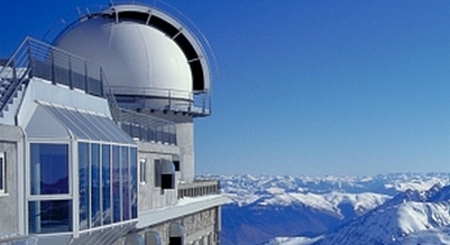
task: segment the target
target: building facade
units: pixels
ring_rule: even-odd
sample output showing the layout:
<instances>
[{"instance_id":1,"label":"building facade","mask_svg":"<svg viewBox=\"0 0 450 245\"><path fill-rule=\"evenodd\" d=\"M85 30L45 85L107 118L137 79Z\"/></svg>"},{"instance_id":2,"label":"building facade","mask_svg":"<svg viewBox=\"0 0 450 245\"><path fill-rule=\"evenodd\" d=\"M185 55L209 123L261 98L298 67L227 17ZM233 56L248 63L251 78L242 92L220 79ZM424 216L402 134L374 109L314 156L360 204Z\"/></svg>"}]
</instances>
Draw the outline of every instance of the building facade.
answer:
<instances>
[{"instance_id":1,"label":"building facade","mask_svg":"<svg viewBox=\"0 0 450 245\"><path fill-rule=\"evenodd\" d=\"M194 119L210 115L210 72L206 53L201 42L187 26L165 12L153 6L122 4L110 6L81 17L63 30L50 45L27 37L11 58L0 63L0 244L213 244L219 244L220 220L220 206L227 201L220 193L218 180L196 180L194 166Z\"/></svg>"}]
</instances>

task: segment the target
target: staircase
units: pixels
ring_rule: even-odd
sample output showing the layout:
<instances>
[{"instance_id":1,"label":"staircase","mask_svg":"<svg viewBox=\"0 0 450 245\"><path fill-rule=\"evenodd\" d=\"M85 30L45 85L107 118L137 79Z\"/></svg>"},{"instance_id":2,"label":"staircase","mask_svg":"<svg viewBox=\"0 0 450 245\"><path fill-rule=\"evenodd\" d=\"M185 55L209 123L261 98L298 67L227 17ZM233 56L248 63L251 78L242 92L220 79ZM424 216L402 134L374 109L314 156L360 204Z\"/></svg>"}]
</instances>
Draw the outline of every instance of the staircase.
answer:
<instances>
[{"instance_id":1,"label":"staircase","mask_svg":"<svg viewBox=\"0 0 450 245\"><path fill-rule=\"evenodd\" d=\"M84 59L37 40L27 37L21 44L9 60L4 65L0 64L0 124L16 124L15 119L18 109L22 102L22 96L26 89L29 82L32 78L40 78L50 82L55 85L60 84L68 87L71 89L79 89L90 95L106 98L110 106L111 113L115 121L119 121L119 108L110 88L106 80L106 77L100 66L91 63Z\"/></svg>"},{"instance_id":2,"label":"staircase","mask_svg":"<svg viewBox=\"0 0 450 245\"><path fill-rule=\"evenodd\" d=\"M28 38L26 38L12 56L4 65L0 65L0 123L13 124L16 111L19 105L25 88L28 81L30 68L28 64L27 49Z\"/></svg>"}]
</instances>

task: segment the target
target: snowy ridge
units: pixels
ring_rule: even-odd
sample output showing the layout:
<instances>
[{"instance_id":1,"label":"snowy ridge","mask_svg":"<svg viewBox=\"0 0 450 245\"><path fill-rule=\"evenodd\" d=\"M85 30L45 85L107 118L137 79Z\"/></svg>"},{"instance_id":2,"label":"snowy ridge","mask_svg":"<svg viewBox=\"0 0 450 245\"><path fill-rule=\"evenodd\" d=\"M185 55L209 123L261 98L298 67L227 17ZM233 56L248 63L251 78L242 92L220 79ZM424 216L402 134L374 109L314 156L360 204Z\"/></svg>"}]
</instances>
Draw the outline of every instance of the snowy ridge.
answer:
<instances>
[{"instance_id":1,"label":"snowy ridge","mask_svg":"<svg viewBox=\"0 0 450 245\"><path fill-rule=\"evenodd\" d=\"M401 204L397 206L384 209L378 209L374 212L369 213L367 216L363 216L350 222L335 233L327 236L316 244L322 245L331 244L388 244L397 243L409 235L420 231L424 231L429 229L442 227L450 224L450 220L449 211L450 203L421 203L412 201Z\"/></svg>"},{"instance_id":2,"label":"snowy ridge","mask_svg":"<svg viewBox=\"0 0 450 245\"><path fill-rule=\"evenodd\" d=\"M224 193L236 204L240 206L250 205L256 203L263 205L288 205L292 202L298 201L301 196L285 196L284 198L278 197L279 204L274 200L268 201L272 196L296 193L305 194L310 194L307 197L315 198L314 194L343 193L375 193L393 196L399 193L408 190L412 190L425 191L436 185L443 186L450 184L450 174L442 173L419 174L409 173L404 173L400 174L393 174L370 176L328 176L322 177L300 176L276 176L264 175L260 176L248 175L241 175L221 176L217 177L221 180L221 187Z\"/></svg>"},{"instance_id":3,"label":"snowy ridge","mask_svg":"<svg viewBox=\"0 0 450 245\"><path fill-rule=\"evenodd\" d=\"M450 244L450 201L448 198L450 195L450 186L441 188L436 185L427 191L408 190L399 194L373 210L362 216L356 218L332 232L314 239L296 238L272 240L272 244L281 244L285 245L292 244L302 245L311 244L319 245L338 244L390 244L394 245L415 244Z\"/></svg>"},{"instance_id":4,"label":"snowy ridge","mask_svg":"<svg viewBox=\"0 0 450 245\"><path fill-rule=\"evenodd\" d=\"M266 245L277 245L281 244L286 245L308 245L313 244L317 241L321 239L322 237L313 238L301 237L293 237L295 238L287 237L279 237L272 240L265 244Z\"/></svg>"},{"instance_id":5,"label":"snowy ridge","mask_svg":"<svg viewBox=\"0 0 450 245\"><path fill-rule=\"evenodd\" d=\"M433 228L435 241L447 239L440 233L449 223L449 205L447 201L450 197L450 187L442 187L450 184L450 173L436 173L424 174L402 173L371 176L328 176L322 177L300 176L266 176L243 175L220 176L222 192L230 198L233 202L223 207L223 228L220 239L224 245L238 244L249 245L271 241L272 244L374 244L363 242L371 239L376 243L375 237L365 237L366 240L341 240L353 233L366 235L371 233L380 235L384 244L408 244L401 242L421 240L412 238L421 232L425 232ZM368 224L375 224L370 229L357 231L367 225L361 221L373 217ZM385 233L371 230L375 228L385 229Z\"/></svg>"},{"instance_id":6,"label":"snowy ridge","mask_svg":"<svg viewBox=\"0 0 450 245\"><path fill-rule=\"evenodd\" d=\"M339 207L340 205L345 204L351 205L356 215L361 215L374 208L379 206L392 197L386 195L371 193L363 193L359 194L343 193L334 191L329 193L320 194L308 193L305 194L301 193L286 193L282 190L278 189L276 193L272 192L273 196L268 197L264 199L259 199L258 205L265 206L285 206L298 205L302 204L311 208L325 212L336 214L340 219L344 218L344 215Z\"/></svg>"}]
</instances>

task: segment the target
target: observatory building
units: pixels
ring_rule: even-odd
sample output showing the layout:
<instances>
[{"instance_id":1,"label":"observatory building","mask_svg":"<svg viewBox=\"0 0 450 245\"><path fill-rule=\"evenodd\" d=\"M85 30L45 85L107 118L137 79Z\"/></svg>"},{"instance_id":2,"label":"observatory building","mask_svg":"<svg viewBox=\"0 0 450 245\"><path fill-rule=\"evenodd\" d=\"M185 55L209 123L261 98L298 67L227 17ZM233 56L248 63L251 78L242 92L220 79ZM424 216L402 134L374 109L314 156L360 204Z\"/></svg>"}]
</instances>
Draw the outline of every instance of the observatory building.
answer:
<instances>
[{"instance_id":1,"label":"observatory building","mask_svg":"<svg viewBox=\"0 0 450 245\"><path fill-rule=\"evenodd\" d=\"M133 3L114 5L81 16L62 30L50 44L29 38L25 39L10 59L0 61L0 244L114 244L120 245L199 244L219 244L220 220L220 206L228 200L221 194L218 180L196 179L194 168L194 119L210 115L211 75L206 42L197 30L157 6L138 5Z\"/></svg>"}]
</instances>

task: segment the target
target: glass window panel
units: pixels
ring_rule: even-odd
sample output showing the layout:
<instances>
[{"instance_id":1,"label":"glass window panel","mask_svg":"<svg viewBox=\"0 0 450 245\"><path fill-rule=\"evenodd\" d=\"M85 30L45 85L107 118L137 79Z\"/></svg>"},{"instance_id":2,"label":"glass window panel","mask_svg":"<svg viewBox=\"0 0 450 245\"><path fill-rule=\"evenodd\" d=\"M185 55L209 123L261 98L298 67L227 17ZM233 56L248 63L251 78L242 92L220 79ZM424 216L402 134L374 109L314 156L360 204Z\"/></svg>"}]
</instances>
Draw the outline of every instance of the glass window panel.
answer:
<instances>
[{"instance_id":1,"label":"glass window panel","mask_svg":"<svg viewBox=\"0 0 450 245\"><path fill-rule=\"evenodd\" d=\"M71 111L66 109L59 109L60 112L71 121L77 125L79 125L87 135L86 139L98 140L99 139L98 137L92 130L87 124L86 126L86 120L79 115L77 116L75 111Z\"/></svg>"},{"instance_id":2,"label":"glass window panel","mask_svg":"<svg viewBox=\"0 0 450 245\"><path fill-rule=\"evenodd\" d=\"M89 182L89 144L81 142L78 145L78 150L79 156L78 154L79 164L79 189L80 205L79 210L80 230L89 228L89 221L88 217L90 217L89 212L89 195L90 191Z\"/></svg>"},{"instance_id":3,"label":"glass window panel","mask_svg":"<svg viewBox=\"0 0 450 245\"><path fill-rule=\"evenodd\" d=\"M69 163L68 150L68 145L64 144L50 144L32 143L30 146L30 176L31 194L34 195L63 194L68 194L69 190L68 167Z\"/></svg>"},{"instance_id":4,"label":"glass window panel","mask_svg":"<svg viewBox=\"0 0 450 245\"><path fill-rule=\"evenodd\" d=\"M111 121L111 120L107 118L102 116L84 113L83 115L94 125L96 129L102 140L107 141L119 142L123 142L123 140L116 132L118 128L118 126Z\"/></svg>"},{"instance_id":5,"label":"glass window panel","mask_svg":"<svg viewBox=\"0 0 450 245\"><path fill-rule=\"evenodd\" d=\"M30 201L28 207L29 216L28 214L29 232L30 234L43 233L49 233L62 232L73 231L71 226L72 222L70 213L72 209L70 200L50 200L48 201Z\"/></svg>"},{"instance_id":6,"label":"glass window panel","mask_svg":"<svg viewBox=\"0 0 450 245\"><path fill-rule=\"evenodd\" d=\"M76 123L72 121L66 116L62 113L55 107L45 106L46 110L47 109L56 117L67 127L68 127L76 137L84 139L89 139L88 134L84 132L81 128L80 124L77 125Z\"/></svg>"},{"instance_id":7,"label":"glass window panel","mask_svg":"<svg viewBox=\"0 0 450 245\"><path fill-rule=\"evenodd\" d=\"M98 140L108 141L112 140L104 134L106 133L106 132L99 130L98 125L95 119L92 119L96 117L92 115L87 113L76 112L74 115L75 115L83 122L85 126L89 128L89 130L93 133L93 137Z\"/></svg>"},{"instance_id":8,"label":"glass window panel","mask_svg":"<svg viewBox=\"0 0 450 245\"><path fill-rule=\"evenodd\" d=\"M101 216L100 203L101 202L100 191L100 144L91 143L91 227L97 227L101 225Z\"/></svg>"},{"instance_id":9,"label":"glass window panel","mask_svg":"<svg viewBox=\"0 0 450 245\"><path fill-rule=\"evenodd\" d=\"M112 182L113 190L113 221L116 222L120 222L121 220L121 189L120 185L121 181L120 170L119 147L117 146L113 146L112 149L112 162L113 166L112 173L113 174L112 178L113 184Z\"/></svg>"},{"instance_id":10,"label":"glass window panel","mask_svg":"<svg viewBox=\"0 0 450 245\"><path fill-rule=\"evenodd\" d=\"M130 181L131 185L131 199L130 197L131 203L131 217L132 219L136 219L138 214L138 198L137 173L138 169L137 168L137 150L135 147L131 147L130 150L130 167L131 171L130 177L131 177Z\"/></svg>"},{"instance_id":11,"label":"glass window panel","mask_svg":"<svg viewBox=\"0 0 450 245\"><path fill-rule=\"evenodd\" d=\"M130 193L129 172L129 156L128 152L129 148L124 146L121 146L120 151L121 149L120 165L121 163L121 172L122 194L122 220L129 220L130 218Z\"/></svg>"},{"instance_id":12,"label":"glass window panel","mask_svg":"<svg viewBox=\"0 0 450 245\"><path fill-rule=\"evenodd\" d=\"M102 192L103 210L103 214L102 216L104 225L109 224L110 224L112 220L111 197L111 158L110 153L111 155L111 149L109 145L102 145Z\"/></svg>"},{"instance_id":13,"label":"glass window panel","mask_svg":"<svg viewBox=\"0 0 450 245\"><path fill-rule=\"evenodd\" d=\"M127 134L123 131L111 120L105 117L97 117L97 118L101 123L101 125L108 129L104 132L108 132L111 138L114 139L119 142L129 143L133 143L133 142Z\"/></svg>"},{"instance_id":14,"label":"glass window panel","mask_svg":"<svg viewBox=\"0 0 450 245\"><path fill-rule=\"evenodd\" d=\"M123 131L109 118L104 116L72 110L69 109L51 106L43 106L71 131L75 136L81 139L88 139L105 141L110 142L133 143L130 137Z\"/></svg>"}]
</instances>

